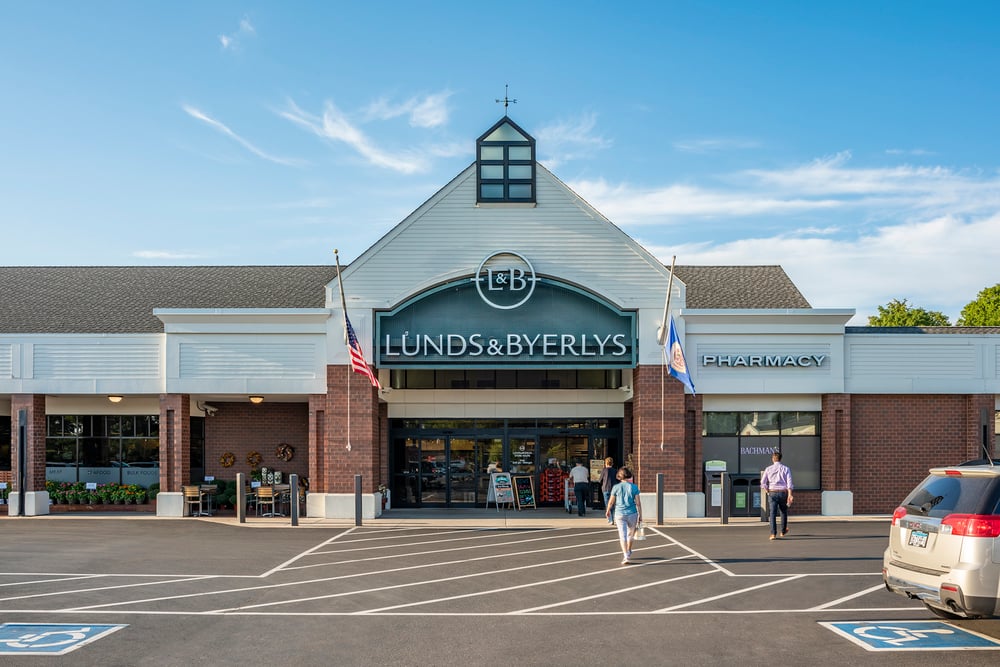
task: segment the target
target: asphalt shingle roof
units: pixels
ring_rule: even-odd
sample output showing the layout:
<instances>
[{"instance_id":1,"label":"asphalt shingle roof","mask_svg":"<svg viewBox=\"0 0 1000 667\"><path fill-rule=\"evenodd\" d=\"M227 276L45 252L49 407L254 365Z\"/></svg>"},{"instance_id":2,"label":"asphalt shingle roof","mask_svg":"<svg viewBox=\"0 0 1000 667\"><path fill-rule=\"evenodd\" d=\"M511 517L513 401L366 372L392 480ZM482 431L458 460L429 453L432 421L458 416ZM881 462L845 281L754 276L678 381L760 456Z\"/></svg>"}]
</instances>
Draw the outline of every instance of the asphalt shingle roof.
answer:
<instances>
[{"instance_id":1,"label":"asphalt shingle roof","mask_svg":"<svg viewBox=\"0 0 1000 667\"><path fill-rule=\"evenodd\" d=\"M0 267L0 334L70 333L161 333L164 325L152 314L155 308L321 308L325 306L324 287L336 277L336 266L156 266ZM676 276L687 285L687 308L710 309L810 308L808 303L780 266L675 266Z\"/></svg>"},{"instance_id":2,"label":"asphalt shingle roof","mask_svg":"<svg viewBox=\"0 0 1000 667\"><path fill-rule=\"evenodd\" d=\"M686 309L799 309L812 307L780 266L683 266L677 265L674 273L687 287Z\"/></svg>"},{"instance_id":3,"label":"asphalt shingle roof","mask_svg":"<svg viewBox=\"0 0 1000 667\"><path fill-rule=\"evenodd\" d=\"M324 286L336 277L336 266L166 266L144 267L133 266L89 267L0 267L0 333L160 333L164 324L153 315L153 308L323 308L325 304Z\"/></svg>"}]
</instances>

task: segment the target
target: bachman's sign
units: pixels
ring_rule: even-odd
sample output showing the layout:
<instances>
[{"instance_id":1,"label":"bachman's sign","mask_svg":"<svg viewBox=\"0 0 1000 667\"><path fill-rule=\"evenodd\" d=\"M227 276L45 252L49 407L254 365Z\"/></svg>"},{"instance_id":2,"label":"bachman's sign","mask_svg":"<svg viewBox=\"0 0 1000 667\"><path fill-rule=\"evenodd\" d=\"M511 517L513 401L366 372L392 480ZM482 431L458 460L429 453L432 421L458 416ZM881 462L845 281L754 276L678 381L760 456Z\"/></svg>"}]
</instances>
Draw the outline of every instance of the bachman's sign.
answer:
<instances>
[{"instance_id":1,"label":"bachman's sign","mask_svg":"<svg viewBox=\"0 0 1000 667\"><path fill-rule=\"evenodd\" d=\"M375 313L378 366L385 368L505 368L561 367L626 368L636 364L636 313L621 310L598 296L553 278L537 276L528 259L514 252L504 251L490 254L480 265L475 275L446 283L417 295L393 310Z\"/></svg>"}]
</instances>

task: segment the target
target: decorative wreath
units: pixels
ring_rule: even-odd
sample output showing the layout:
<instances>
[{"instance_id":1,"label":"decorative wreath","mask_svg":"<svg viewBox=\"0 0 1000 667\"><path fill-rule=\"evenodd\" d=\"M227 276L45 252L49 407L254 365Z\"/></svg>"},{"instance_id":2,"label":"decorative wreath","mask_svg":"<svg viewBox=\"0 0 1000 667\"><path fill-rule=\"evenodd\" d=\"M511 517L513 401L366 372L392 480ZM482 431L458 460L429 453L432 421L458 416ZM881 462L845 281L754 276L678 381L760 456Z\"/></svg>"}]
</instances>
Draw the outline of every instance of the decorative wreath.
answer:
<instances>
[{"instance_id":1,"label":"decorative wreath","mask_svg":"<svg viewBox=\"0 0 1000 667\"><path fill-rule=\"evenodd\" d=\"M286 443L282 443L277 446L275 453L277 459L287 462L293 458L294 454L294 448Z\"/></svg>"},{"instance_id":2,"label":"decorative wreath","mask_svg":"<svg viewBox=\"0 0 1000 667\"><path fill-rule=\"evenodd\" d=\"M220 456L219 462L224 468L228 468L235 464L235 455L230 452L226 452Z\"/></svg>"},{"instance_id":3,"label":"decorative wreath","mask_svg":"<svg viewBox=\"0 0 1000 667\"><path fill-rule=\"evenodd\" d=\"M254 450L249 452L246 458L247 463L252 467L255 468L261 463L262 459L261 455L258 451Z\"/></svg>"}]
</instances>

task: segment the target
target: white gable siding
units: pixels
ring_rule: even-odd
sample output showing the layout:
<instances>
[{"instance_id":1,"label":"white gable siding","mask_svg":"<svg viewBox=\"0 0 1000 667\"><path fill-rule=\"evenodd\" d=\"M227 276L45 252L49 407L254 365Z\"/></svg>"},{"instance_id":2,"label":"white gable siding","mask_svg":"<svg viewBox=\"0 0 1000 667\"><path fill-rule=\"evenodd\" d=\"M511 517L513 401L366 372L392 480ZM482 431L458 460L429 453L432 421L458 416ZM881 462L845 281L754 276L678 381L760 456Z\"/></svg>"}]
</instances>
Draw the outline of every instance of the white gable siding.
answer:
<instances>
[{"instance_id":1,"label":"white gable siding","mask_svg":"<svg viewBox=\"0 0 1000 667\"><path fill-rule=\"evenodd\" d=\"M392 307L418 291L455 277L473 273L486 256L499 250L512 250L525 256L539 274L556 276L600 294L625 309L662 306L669 272L640 246L575 195L544 168L537 169L537 206L505 205L475 206L475 168L470 168L344 270L344 286L350 307ZM330 308L340 306L336 283L332 287ZM683 287L675 280L676 289Z\"/></svg>"}]
</instances>

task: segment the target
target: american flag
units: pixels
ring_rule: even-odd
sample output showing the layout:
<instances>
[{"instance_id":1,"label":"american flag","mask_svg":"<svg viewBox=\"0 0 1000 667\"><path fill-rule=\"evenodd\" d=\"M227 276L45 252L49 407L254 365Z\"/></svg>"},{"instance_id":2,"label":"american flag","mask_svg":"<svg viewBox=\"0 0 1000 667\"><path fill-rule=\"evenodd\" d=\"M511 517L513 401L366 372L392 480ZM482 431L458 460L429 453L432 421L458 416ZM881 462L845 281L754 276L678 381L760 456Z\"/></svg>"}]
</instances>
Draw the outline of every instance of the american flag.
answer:
<instances>
[{"instance_id":1,"label":"american flag","mask_svg":"<svg viewBox=\"0 0 1000 667\"><path fill-rule=\"evenodd\" d=\"M376 375L368 365L354 329L345 311L345 318L348 341L348 348L351 361L351 365L354 372L364 375L369 379L372 385L380 389L381 387Z\"/></svg>"}]
</instances>

